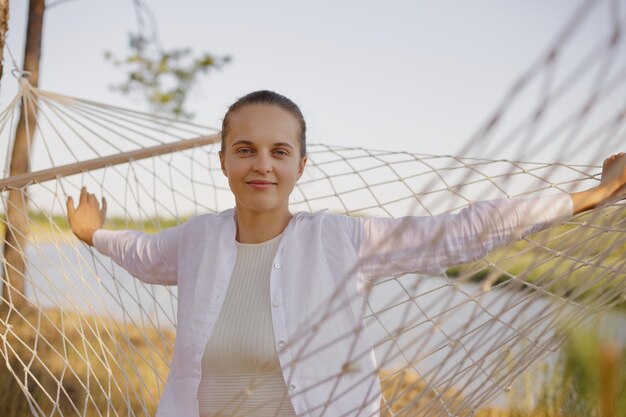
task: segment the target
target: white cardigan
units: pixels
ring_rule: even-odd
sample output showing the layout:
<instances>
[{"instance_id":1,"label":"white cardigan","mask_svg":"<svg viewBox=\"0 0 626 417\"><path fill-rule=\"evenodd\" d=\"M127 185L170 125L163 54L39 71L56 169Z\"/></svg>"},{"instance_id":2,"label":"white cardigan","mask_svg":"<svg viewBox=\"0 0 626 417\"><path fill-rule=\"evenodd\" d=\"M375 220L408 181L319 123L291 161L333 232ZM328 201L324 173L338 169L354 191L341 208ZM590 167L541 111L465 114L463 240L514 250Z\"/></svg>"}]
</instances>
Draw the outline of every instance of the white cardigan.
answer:
<instances>
[{"instance_id":1,"label":"white cardigan","mask_svg":"<svg viewBox=\"0 0 626 417\"><path fill-rule=\"evenodd\" d=\"M564 195L526 199L505 199L476 203L454 215L445 214L433 217L407 217L396 219L366 217L360 218L324 212L295 214L286 228L276 253L270 278L270 291L272 306L272 323L284 379L290 390L290 399L298 416L379 416L380 388L370 342L366 338L362 315L368 284L378 278L407 273L441 274L448 266L478 259L491 250L548 226L568 219L573 213L571 197ZM97 231L93 238L95 247L139 279L148 283L178 286L177 334L169 376L157 412L157 417L195 417L199 415L197 397L203 352L221 308L235 261L236 251L235 241L236 223L234 208L215 215L202 215L155 235L131 231Z\"/></svg>"}]
</instances>

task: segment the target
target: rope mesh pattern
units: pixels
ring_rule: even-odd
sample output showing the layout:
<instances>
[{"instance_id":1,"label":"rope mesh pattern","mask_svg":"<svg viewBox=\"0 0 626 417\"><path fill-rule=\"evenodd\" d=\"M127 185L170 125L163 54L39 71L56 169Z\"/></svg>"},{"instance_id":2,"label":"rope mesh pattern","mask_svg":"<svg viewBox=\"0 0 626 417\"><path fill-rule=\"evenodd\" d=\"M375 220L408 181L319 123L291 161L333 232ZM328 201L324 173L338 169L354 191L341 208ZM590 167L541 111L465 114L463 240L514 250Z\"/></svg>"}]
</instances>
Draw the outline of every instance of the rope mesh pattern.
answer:
<instances>
[{"instance_id":1,"label":"rope mesh pattern","mask_svg":"<svg viewBox=\"0 0 626 417\"><path fill-rule=\"evenodd\" d=\"M219 212L235 204L220 169L215 144L198 145L183 150L149 153L120 163L86 170L80 168L84 161L164 146L215 134L209 128L34 89L22 78L20 93L0 115L3 209L7 213L7 193L14 188L31 200L24 247L17 248L26 258L26 307L16 308L12 299L3 299L0 308L0 395L17 397L3 415L20 412L40 416L130 416L153 415L162 392L173 348L177 302L175 289L140 283L111 261L76 241L65 228L65 199L85 185L109 201L109 228L132 228L154 233L202 213ZM384 416L469 416L507 390L516 377L560 345L568 328L626 301L625 233L626 210L622 202L575 217L562 226L539 232L470 264L458 266L437 277L407 275L383 279L368 288L365 310L366 327L376 354L384 395L380 410ZM462 155L492 155L488 158L432 155L310 144L308 165L292 196L291 211L328 209L344 214L392 217L456 212L476 200L569 192L598 184L600 169L597 162L624 144L626 54L623 41L624 13L618 0L584 3L545 55L520 78L488 121L465 146ZM37 129L28 135L33 144L31 174L18 185L9 175L10 146L21 106L38 107ZM337 302L336 292L289 343L313 346L315 350L300 349L292 364L331 347L311 344L329 316L348 307ZM610 20L596 30L587 50L572 48L573 40L591 22L610 11ZM346 385L340 385L324 403L310 408L311 415L332 415L331 406ZM37 173L69 166L79 169L40 181ZM336 381L361 375L347 363L333 377ZM334 343L350 344L364 329L353 329L351 333L338 335ZM558 163L531 162L558 153ZM10 265L4 262L3 286L12 285L6 278ZM245 391L230 403L245 403ZM352 351L351 359L370 354ZM259 377L248 389L264 383Z\"/></svg>"}]
</instances>

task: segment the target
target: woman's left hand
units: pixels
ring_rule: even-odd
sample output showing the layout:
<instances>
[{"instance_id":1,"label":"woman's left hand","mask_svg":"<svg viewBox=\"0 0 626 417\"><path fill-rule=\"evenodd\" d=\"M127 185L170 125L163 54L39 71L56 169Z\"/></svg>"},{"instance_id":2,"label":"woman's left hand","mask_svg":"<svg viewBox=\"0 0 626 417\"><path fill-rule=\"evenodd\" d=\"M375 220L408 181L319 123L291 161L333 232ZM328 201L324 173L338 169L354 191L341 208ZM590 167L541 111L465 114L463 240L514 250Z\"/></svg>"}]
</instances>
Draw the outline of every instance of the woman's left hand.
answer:
<instances>
[{"instance_id":1,"label":"woman's left hand","mask_svg":"<svg viewBox=\"0 0 626 417\"><path fill-rule=\"evenodd\" d=\"M607 201L617 201L626 198L626 154L623 152L613 155L604 161L600 187L604 187L607 194Z\"/></svg>"},{"instance_id":2,"label":"woman's left hand","mask_svg":"<svg viewBox=\"0 0 626 417\"><path fill-rule=\"evenodd\" d=\"M585 191L572 193L571 196L573 202L574 214L576 214L612 202L618 201L626 198L626 154L622 152L611 156L604 161L600 185Z\"/></svg>"}]
</instances>

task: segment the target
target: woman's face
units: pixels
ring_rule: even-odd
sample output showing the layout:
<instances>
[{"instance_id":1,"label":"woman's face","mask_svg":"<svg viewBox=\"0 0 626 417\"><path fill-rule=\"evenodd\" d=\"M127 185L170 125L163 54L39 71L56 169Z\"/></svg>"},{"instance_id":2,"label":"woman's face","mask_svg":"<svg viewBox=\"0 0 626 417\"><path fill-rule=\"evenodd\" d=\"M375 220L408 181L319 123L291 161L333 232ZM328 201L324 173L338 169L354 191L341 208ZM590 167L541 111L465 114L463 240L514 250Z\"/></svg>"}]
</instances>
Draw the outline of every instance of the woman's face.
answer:
<instances>
[{"instance_id":1,"label":"woman's face","mask_svg":"<svg viewBox=\"0 0 626 417\"><path fill-rule=\"evenodd\" d=\"M242 107L230 114L228 122L228 135L225 141L224 152L220 152L220 160L223 173L228 177L229 186L235 197L238 211L247 210L255 212L275 211L280 212L288 212L288 200L297 180L302 174L306 161L306 157L300 157L300 126L298 120L288 112L275 105L263 104L255 104Z\"/></svg>"}]
</instances>

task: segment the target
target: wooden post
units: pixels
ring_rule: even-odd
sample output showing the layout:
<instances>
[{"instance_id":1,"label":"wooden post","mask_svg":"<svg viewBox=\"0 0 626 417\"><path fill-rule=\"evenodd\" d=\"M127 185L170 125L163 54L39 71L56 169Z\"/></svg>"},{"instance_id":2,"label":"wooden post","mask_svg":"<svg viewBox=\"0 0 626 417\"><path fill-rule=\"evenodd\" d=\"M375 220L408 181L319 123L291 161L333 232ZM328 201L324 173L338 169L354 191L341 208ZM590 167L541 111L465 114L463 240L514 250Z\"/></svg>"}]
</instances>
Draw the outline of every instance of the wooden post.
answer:
<instances>
[{"instance_id":1,"label":"wooden post","mask_svg":"<svg viewBox=\"0 0 626 417\"><path fill-rule=\"evenodd\" d=\"M18 309L28 304L25 295L25 255L27 240L28 202L27 188L23 187L9 192L6 210L6 227L4 243L4 284L2 294L3 300ZM30 166L30 154L36 126L37 106L36 102L28 102L23 101L13 146L10 170L10 176L19 175L29 172ZM39 66L41 53L43 23L45 7L45 0L30 0L23 70L29 72L29 82L34 86L38 85Z\"/></svg>"}]
</instances>

